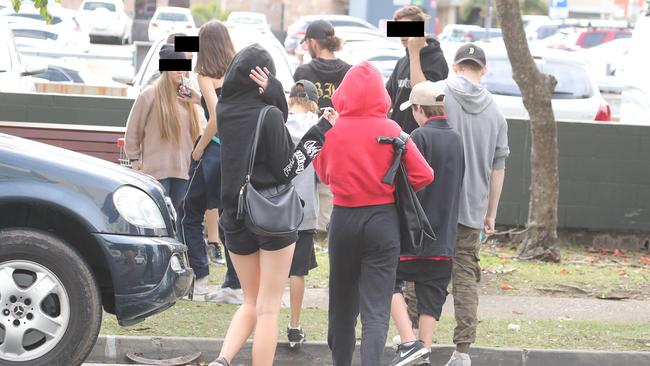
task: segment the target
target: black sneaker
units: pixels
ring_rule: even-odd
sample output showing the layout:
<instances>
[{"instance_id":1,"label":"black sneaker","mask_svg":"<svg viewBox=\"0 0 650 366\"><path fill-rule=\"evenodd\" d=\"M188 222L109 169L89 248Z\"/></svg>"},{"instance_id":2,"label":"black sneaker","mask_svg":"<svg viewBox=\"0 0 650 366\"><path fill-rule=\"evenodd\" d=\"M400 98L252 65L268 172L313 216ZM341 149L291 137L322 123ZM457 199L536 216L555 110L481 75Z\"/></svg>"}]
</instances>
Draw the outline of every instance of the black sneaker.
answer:
<instances>
[{"instance_id":1,"label":"black sneaker","mask_svg":"<svg viewBox=\"0 0 650 366\"><path fill-rule=\"evenodd\" d=\"M396 355L390 364L390 366L404 366L423 357L428 356L429 352L421 341L417 340L416 341L407 343L400 344L397 349Z\"/></svg>"},{"instance_id":2,"label":"black sneaker","mask_svg":"<svg viewBox=\"0 0 650 366\"><path fill-rule=\"evenodd\" d=\"M207 251L208 257L212 263L220 265L224 265L225 264L225 260L223 257L219 243L215 242L209 242L206 249Z\"/></svg>"},{"instance_id":3,"label":"black sneaker","mask_svg":"<svg viewBox=\"0 0 650 366\"><path fill-rule=\"evenodd\" d=\"M304 332L300 328L296 329L288 327L287 328L287 334L290 348L299 348L301 344L305 342L306 340L306 336Z\"/></svg>"},{"instance_id":4,"label":"black sneaker","mask_svg":"<svg viewBox=\"0 0 650 366\"><path fill-rule=\"evenodd\" d=\"M229 364L224 357L219 357L219 358L210 363L208 366L230 366Z\"/></svg>"}]
</instances>

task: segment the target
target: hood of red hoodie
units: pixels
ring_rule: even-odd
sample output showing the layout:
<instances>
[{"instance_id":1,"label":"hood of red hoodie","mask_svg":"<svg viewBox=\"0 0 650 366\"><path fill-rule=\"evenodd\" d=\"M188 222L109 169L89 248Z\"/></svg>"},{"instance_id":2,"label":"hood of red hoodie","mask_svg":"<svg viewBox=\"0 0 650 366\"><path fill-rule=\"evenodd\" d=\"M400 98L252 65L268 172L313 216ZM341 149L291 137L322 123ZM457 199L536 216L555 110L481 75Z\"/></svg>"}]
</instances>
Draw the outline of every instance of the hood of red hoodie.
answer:
<instances>
[{"instance_id":1,"label":"hood of red hoodie","mask_svg":"<svg viewBox=\"0 0 650 366\"><path fill-rule=\"evenodd\" d=\"M377 117L386 118L391 105L391 99L386 89L381 75L378 69L366 61L364 61L352 67L347 73L332 97L332 102L334 107L341 117Z\"/></svg>"}]
</instances>

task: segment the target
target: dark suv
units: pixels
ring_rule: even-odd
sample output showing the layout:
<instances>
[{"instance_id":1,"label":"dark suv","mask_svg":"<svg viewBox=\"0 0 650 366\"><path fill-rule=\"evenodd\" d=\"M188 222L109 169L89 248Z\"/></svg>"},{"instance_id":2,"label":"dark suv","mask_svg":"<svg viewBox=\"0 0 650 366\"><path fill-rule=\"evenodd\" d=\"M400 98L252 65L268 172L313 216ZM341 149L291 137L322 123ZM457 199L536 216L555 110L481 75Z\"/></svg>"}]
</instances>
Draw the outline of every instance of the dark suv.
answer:
<instances>
[{"instance_id":1,"label":"dark suv","mask_svg":"<svg viewBox=\"0 0 650 366\"><path fill-rule=\"evenodd\" d=\"M156 180L108 162L70 151L0 133L0 365L80 365L94 345L101 325L102 309L116 316L121 325L131 325L170 307L179 299L188 294L192 286L194 274L187 264L186 246L174 239L174 213L171 203Z\"/></svg>"}]
</instances>

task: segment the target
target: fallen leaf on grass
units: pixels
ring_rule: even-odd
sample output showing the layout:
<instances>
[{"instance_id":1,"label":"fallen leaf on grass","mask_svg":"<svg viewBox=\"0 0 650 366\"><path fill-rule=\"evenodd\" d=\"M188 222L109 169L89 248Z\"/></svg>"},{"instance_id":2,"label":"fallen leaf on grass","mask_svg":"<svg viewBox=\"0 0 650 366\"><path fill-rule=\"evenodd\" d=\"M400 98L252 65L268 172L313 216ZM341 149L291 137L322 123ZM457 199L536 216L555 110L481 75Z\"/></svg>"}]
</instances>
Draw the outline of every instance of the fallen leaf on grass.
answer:
<instances>
[{"instance_id":1,"label":"fallen leaf on grass","mask_svg":"<svg viewBox=\"0 0 650 366\"><path fill-rule=\"evenodd\" d=\"M568 274L571 272L566 268L562 268L559 272L562 274Z\"/></svg>"},{"instance_id":2,"label":"fallen leaf on grass","mask_svg":"<svg viewBox=\"0 0 650 366\"><path fill-rule=\"evenodd\" d=\"M522 315L525 313L515 310L513 310L512 313L516 315Z\"/></svg>"},{"instance_id":3,"label":"fallen leaf on grass","mask_svg":"<svg viewBox=\"0 0 650 366\"><path fill-rule=\"evenodd\" d=\"M512 290L513 288L510 284L506 282L507 283L504 283L500 286L502 290Z\"/></svg>"},{"instance_id":4,"label":"fallen leaf on grass","mask_svg":"<svg viewBox=\"0 0 650 366\"><path fill-rule=\"evenodd\" d=\"M618 275L622 277L628 277L627 273L625 272L627 271L622 270L618 272Z\"/></svg>"},{"instance_id":5,"label":"fallen leaf on grass","mask_svg":"<svg viewBox=\"0 0 650 366\"><path fill-rule=\"evenodd\" d=\"M592 264L590 263L595 263L599 261L599 259L597 258L592 257L588 257L584 259L584 262L588 263Z\"/></svg>"},{"instance_id":6,"label":"fallen leaf on grass","mask_svg":"<svg viewBox=\"0 0 650 366\"><path fill-rule=\"evenodd\" d=\"M642 263L646 266L649 266L650 264L650 257L645 256L641 256L640 259Z\"/></svg>"},{"instance_id":7,"label":"fallen leaf on grass","mask_svg":"<svg viewBox=\"0 0 650 366\"><path fill-rule=\"evenodd\" d=\"M622 251L618 249L615 249L612 255L615 257L620 257L622 255Z\"/></svg>"}]
</instances>

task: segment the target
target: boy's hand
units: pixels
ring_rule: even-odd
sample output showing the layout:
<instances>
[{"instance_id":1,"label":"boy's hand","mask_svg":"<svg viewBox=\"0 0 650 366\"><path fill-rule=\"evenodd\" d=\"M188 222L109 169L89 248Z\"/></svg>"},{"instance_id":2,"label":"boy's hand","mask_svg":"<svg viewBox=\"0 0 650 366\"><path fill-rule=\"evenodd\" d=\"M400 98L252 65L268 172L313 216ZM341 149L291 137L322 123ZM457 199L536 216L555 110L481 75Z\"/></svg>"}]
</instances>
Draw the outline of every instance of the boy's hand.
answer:
<instances>
[{"instance_id":1,"label":"boy's hand","mask_svg":"<svg viewBox=\"0 0 650 366\"><path fill-rule=\"evenodd\" d=\"M486 236L489 236L494 234L495 230L495 218L486 216L484 219L484 232Z\"/></svg>"},{"instance_id":2,"label":"boy's hand","mask_svg":"<svg viewBox=\"0 0 650 366\"><path fill-rule=\"evenodd\" d=\"M409 37L408 44L408 49L410 53L415 53L419 54L420 50L427 46L426 39L425 37Z\"/></svg>"}]
</instances>

